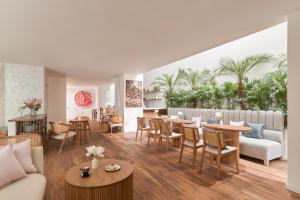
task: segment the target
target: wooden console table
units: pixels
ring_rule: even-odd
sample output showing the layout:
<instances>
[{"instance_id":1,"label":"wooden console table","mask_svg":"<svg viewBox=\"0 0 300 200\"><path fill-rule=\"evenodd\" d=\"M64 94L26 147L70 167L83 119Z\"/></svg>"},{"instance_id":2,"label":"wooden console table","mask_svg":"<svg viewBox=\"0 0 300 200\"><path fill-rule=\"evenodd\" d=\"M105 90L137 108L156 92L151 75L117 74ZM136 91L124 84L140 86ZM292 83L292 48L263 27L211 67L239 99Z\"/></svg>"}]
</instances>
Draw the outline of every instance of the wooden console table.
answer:
<instances>
[{"instance_id":1,"label":"wooden console table","mask_svg":"<svg viewBox=\"0 0 300 200\"><path fill-rule=\"evenodd\" d=\"M16 128L16 135L27 133L36 134L40 134L42 137L44 139L47 133L47 115L45 114L39 114L36 116L26 115L16 118L7 121L10 122L15 122Z\"/></svg>"},{"instance_id":2,"label":"wooden console table","mask_svg":"<svg viewBox=\"0 0 300 200\"><path fill-rule=\"evenodd\" d=\"M99 164L97 169L91 169L91 161L83 163L81 165L74 167L67 171L65 175L65 200L81 200L85 199L92 200L133 200L133 167L128 161L124 161L111 159L98 160ZM119 171L113 172L105 172L104 167L110 164L118 164L122 167ZM82 178L80 175L80 168L86 166L90 167L91 171L91 177Z\"/></svg>"}]
</instances>

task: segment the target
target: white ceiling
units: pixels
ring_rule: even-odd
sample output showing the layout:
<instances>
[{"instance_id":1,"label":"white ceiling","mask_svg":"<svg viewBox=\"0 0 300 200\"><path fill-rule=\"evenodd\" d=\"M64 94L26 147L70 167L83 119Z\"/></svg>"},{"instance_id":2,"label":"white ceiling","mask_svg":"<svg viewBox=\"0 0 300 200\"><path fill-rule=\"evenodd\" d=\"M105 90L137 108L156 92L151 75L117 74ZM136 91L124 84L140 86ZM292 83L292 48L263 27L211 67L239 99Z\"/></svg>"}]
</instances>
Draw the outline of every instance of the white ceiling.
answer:
<instances>
[{"instance_id":1,"label":"white ceiling","mask_svg":"<svg viewBox=\"0 0 300 200\"><path fill-rule=\"evenodd\" d=\"M288 14L300 8L300 0L180 0L20 0L0 0L0 62L9 62L23 64L44 65L52 69L67 74L69 78L103 82L108 81L123 73L141 73L149 70L195 54L213 47L274 25L286 20Z\"/></svg>"}]
</instances>

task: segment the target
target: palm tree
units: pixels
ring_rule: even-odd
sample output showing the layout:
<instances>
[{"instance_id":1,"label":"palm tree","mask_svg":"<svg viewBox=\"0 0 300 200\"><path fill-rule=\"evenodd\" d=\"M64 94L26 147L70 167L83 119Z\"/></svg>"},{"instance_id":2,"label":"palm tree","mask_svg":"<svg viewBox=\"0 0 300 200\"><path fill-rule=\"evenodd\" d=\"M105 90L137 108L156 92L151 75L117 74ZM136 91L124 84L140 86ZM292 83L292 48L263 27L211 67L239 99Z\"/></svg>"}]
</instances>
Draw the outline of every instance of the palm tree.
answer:
<instances>
[{"instance_id":1,"label":"palm tree","mask_svg":"<svg viewBox=\"0 0 300 200\"><path fill-rule=\"evenodd\" d=\"M261 54L257 55L249 56L242 60L238 60L238 61L231 59L226 59L221 62L220 67L215 71L220 75L228 75L232 76L236 79L238 86L238 96L240 100L240 106L243 111L246 108L244 102L244 81L247 77L248 74L252 69L260 64L270 62L273 58L273 56L265 54Z\"/></svg>"},{"instance_id":2,"label":"palm tree","mask_svg":"<svg viewBox=\"0 0 300 200\"><path fill-rule=\"evenodd\" d=\"M193 109L194 108L198 107L197 106L198 101L196 93L197 93L197 89L198 89L200 85L206 85L213 82L215 77L210 70L205 69L201 71L197 70L189 69L187 69L183 71L183 82L186 87L187 85L187 87L190 92L189 99L191 100Z\"/></svg>"},{"instance_id":3,"label":"palm tree","mask_svg":"<svg viewBox=\"0 0 300 200\"><path fill-rule=\"evenodd\" d=\"M163 92L164 92L165 97L167 106L170 106L172 103L172 98L175 92L175 89L183 78L184 70L179 69L178 72L177 76L174 76L174 74L168 75L170 74L163 74L160 76L155 78L151 85L155 87L161 88L159 89Z\"/></svg>"}]
</instances>

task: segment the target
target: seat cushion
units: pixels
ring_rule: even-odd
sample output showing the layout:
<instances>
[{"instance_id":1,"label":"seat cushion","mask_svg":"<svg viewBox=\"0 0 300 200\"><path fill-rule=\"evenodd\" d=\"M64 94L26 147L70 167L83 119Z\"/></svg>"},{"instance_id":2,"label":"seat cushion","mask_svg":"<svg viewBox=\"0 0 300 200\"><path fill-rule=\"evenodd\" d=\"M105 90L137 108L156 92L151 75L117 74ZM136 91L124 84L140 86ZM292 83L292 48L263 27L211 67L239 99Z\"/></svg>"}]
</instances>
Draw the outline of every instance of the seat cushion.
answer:
<instances>
[{"instance_id":1,"label":"seat cushion","mask_svg":"<svg viewBox=\"0 0 300 200\"><path fill-rule=\"evenodd\" d=\"M265 160L270 160L281 157L282 155L282 148L280 143L271 140L251 138L243 136L240 136L240 152L241 154L260 159Z\"/></svg>"},{"instance_id":2,"label":"seat cushion","mask_svg":"<svg viewBox=\"0 0 300 200\"><path fill-rule=\"evenodd\" d=\"M44 195L44 192L46 184L46 178L43 176L39 174L29 174L24 178L22 179L12 183L0 189L0 199L9 199L14 200L12 199L32 200L42 200Z\"/></svg>"},{"instance_id":3,"label":"seat cushion","mask_svg":"<svg viewBox=\"0 0 300 200\"><path fill-rule=\"evenodd\" d=\"M194 142L189 140L185 140L184 143L184 145L191 147L194 147ZM203 146L203 141L202 140L198 140L200 141L196 143L196 147L199 147Z\"/></svg>"},{"instance_id":4,"label":"seat cushion","mask_svg":"<svg viewBox=\"0 0 300 200\"><path fill-rule=\"evenodd\" d=\"M63 140L65 136L65 133L61 133L63 134L53 134L52 133L51 138L59 140ZM68 138L72 137L76 135L76 132L72 131L71 130L68 134Z\"/></svg>"},{"instance_id":5,"label":"seat cushion","mask_svg":"<svg viewBox=\"0 0 300 200\"><path fill-rule=\"evenodd\" d=\"M226 149L222 149L221 152L221 154L226 154L232 152L234 152L236 149L236 147L228 146L226 146ZM205 151L213 154L218 154L218 148L207 146L205 149Z\"/></svg>"},{"instance_id":6,"label":"seat cushion","mask_svg":"<svg viewBox=\"0 0 300 200\"><path fill-rule=\"evenodd\" d=\"M169 135L169 138L178 138L182 136L182 134L173 132ZM168 137L166 133L161 133L160 136L164 138L167 138Z\"/></svg>"}]
</instances>

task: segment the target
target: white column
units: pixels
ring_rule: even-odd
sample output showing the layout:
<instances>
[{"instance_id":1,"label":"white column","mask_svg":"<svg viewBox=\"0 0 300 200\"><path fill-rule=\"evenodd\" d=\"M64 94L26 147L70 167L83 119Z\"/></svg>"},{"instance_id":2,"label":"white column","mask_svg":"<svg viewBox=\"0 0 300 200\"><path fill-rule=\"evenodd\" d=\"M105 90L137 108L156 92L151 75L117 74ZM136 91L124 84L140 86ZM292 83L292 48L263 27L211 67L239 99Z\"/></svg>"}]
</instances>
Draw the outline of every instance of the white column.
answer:
<instances>
[{"instance_id":1,"label":"white column","mask_svg":"<svg viewBox=\"0 0 300 200\"><path fill-rule=\"evenodd\" d=\"M116 111L124 116L124 132L134 132L136 131L137 123L137 117L139 117L143 116L143 106L139 108L128 108L127 109L125 100L126 92L126 80L144 81L143 80L143 74L123 74L115 80L115 105Z\"/></svg>"},{"instance_id":2,"label":"white column","mask_svg":"<svg viewBox=\"0 0 300 200\"><path fill-rule=\"evenodd\" d=\"M299 88L300 84L300 25L300 12L296 12L288 17L288 150L289 154L288 163L288 189L295 192L300 193L300 158L299 154L300 150L300 129L299 124L300 116L300 92Z\"/></svg>"}]
</instances>

